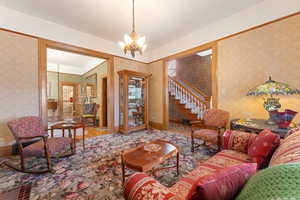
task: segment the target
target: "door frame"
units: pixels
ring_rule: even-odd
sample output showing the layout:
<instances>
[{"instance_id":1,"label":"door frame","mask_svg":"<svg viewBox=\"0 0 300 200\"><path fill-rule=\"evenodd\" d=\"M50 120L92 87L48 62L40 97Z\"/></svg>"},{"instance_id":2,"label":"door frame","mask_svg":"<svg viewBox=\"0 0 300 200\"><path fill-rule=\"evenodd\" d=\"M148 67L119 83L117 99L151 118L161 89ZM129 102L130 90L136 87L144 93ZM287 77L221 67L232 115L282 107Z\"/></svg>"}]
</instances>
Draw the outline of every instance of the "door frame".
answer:
<instances>
[{"instance_id":1,"label":"door frame","mask_svg":"<svg viewBox=\"0 0 300 200\"><path fill-rule=\"evenodd\" d=\"M40 115L43 120L44 125L47 126L48 121L47 108L47 48L50 48L70 52L88 56L91 56L99 58L106 59L107 64L107 89L107 105L107 113L108 129L110 132L114 132L114 66L113 55L108 54L76 46L54 41L38 38L38 46L39 68L39 73L38 71L39 77L39 97Z\"/></svg>"},{"instance_id":2,"label":"door frame","mask_svg":"<svg viewBox=\"0 0 300 200\"><path fill-rule=\"evenodd\" d=\"M76 97L77 97L78 93L77 95L78 91L79 83L73 82L60 82L59 85L59 100L58 98L59 105L58 103L59 107L59 109L58 107L61 116L62 114L63 116L63 86L72 86L74 87L74 91L72 92L74 92L73 96ZM74 103L73 107L75 107L76 101L78 99L74 98L73 98L74 100L73 104Z\"/></svg>"},{"instance_id":3,"label":"door frame","mask_svg":"<svg viewBox=\"0 0 300 200\"><path fill-rule=\"evenodd\" d=\"M168 73L167 62L176 59L192 55L200 51L209 50L207 49L212 49L212 59L211 66L212 88L212 94L211 103L212 108L218 108L218 93L217 64L218 50L217 45L218 45L217 41L215 41L184 51L176 54L165 58L161 61L163 61L163 115L163 128L168 130L169 126L169 103L168 82Z\"/></svg>"}]
</instances>

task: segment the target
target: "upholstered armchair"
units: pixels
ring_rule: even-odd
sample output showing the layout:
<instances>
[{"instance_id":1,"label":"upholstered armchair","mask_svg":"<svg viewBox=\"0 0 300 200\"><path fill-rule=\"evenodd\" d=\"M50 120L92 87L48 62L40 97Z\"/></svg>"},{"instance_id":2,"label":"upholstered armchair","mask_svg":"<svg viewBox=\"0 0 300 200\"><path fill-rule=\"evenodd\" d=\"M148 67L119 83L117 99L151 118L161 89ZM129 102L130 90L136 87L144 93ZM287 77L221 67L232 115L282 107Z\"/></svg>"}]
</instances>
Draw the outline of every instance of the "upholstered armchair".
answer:
<instances>
[{"instance_id":1,"label":"upholstered armchair","mask_svg":"<svg viewBox=\"0 0 300 200\"><path fill-rule=\"evenodd\" d=\"M192 121L191 124L191 151L194 152L195 148L199 147L200 145L195 144L195 139L199 139L203 140L206 145L206 142L217 145L219 151L222 145L222 132L225 131L227 123L228 123L229 119L229 112L223 110L217 109L207 109L206 111L205 109L203 116L203 120L199 121Z\"/></svg>"},{"instance_id":2,"label":"upholstered armchair","mask_svg":"<svg viewBox=\"0 0 300 200\"><path fill-rule=\"evenodd\" d=\"M20 155L21 167L15 166L7 161L4 164L18 171L26 173L44 173L52 171L51 161L51 157L62 157L69 156L74 154L74 150L72 140L70 137L66 137L49 138L48 140L47 130L45 130L41 118L32 116L19 118L15 120L9 121L7 124L9 128L13 134L17 144L19 151ZM47 169L35 171L33 170L27 170L25 164L25 157L28 156L41 157L46 158L47 164ZM68 154L66 154L66 148L70 145L71 152ZM27 142L33 143L26 146L22 145Z\"/></svg>"}]
</instances>

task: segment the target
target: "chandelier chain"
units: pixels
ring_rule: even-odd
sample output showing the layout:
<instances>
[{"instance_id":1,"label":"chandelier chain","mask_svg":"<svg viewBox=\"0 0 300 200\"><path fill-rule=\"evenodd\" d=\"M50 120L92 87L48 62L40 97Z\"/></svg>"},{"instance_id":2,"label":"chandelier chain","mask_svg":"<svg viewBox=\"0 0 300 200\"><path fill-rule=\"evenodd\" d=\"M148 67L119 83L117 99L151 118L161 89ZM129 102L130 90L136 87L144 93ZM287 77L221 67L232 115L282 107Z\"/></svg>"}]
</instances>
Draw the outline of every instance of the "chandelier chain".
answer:
<instances>
[{"instance_id":1,"label":"chandelier chain","mask_svg":"<svg viewBox=\"0 0 300 200\"><path fill-rule=\"evenodd\" d=\"M133 22L132 27L133 25L133 31L135 31L135 0L133 0L133 15L132 13L133 18Z\"/></svg>"}]
</instances>

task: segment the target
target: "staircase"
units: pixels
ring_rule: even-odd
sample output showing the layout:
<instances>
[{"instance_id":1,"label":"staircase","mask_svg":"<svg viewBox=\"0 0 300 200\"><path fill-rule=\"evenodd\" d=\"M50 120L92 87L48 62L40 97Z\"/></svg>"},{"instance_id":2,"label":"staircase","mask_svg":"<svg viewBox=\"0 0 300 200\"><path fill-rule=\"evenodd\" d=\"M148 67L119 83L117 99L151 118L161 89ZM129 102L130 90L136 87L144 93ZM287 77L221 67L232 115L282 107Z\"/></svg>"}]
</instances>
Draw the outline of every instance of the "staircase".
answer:
<instances>
[{"instance_id":1,"label":"staircase","mask_svg":"<svg viewBox=\"0 0 300 200\"><path fill-rule=\"evenodd\" d=\"M211 98L198 89L194 87L188 83L183 81L179 81L169 76L168 83L168 88L170 100L176 107L176 108L186 120L200 120L203 118L203 114L204 110L210 108L210 100Z\"/></svg>"}]
</instances>

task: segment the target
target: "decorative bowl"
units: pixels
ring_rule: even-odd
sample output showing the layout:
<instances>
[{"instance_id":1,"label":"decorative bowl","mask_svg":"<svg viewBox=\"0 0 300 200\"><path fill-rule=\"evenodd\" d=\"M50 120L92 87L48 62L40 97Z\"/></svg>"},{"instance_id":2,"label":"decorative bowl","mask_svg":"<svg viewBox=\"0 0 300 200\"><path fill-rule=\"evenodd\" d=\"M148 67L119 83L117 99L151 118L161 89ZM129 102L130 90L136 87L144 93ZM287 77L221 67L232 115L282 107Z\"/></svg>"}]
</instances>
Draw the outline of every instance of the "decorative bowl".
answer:
<instances>
[{"instance_id":1,"label":"decorative bowl","mask_svg":"<svg viewBox=\"0 0 300 200\"><path fill-rule=\"evenodd\" d=\"M271 118L274 122L275 121L279 128L288 128L293 119L297 113L298 112L296 112L292 110L287 109L283 112L279 112L278 110L270 111Z\"/></svg>"},{"instance_id":2,"label":"decorative bowl","mask_svg":"<svg viewBox=\"0 0 300 200\"><path fill-rule=\"evenodd\" d=\"M148 144L144 146L144 150L150 152L156 152L160 150L161 148L161 146L157 144Z\"/></svg>"}]
</instances>

